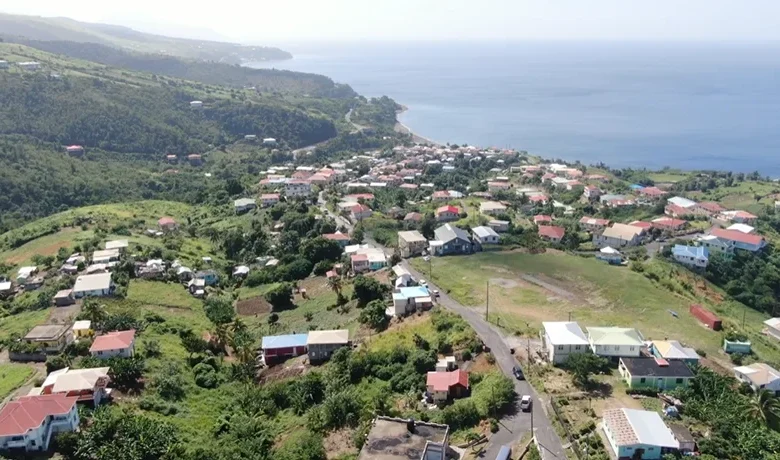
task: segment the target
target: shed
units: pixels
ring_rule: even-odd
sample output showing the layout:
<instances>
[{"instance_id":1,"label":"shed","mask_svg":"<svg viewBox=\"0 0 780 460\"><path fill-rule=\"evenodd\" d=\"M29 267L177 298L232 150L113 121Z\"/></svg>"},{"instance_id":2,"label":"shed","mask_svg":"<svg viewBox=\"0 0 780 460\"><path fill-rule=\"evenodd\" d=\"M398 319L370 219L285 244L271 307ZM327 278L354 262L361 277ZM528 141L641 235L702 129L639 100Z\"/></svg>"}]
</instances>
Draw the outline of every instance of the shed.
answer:
<instances>
[{"instance_id":1,"label":"shed","mask_svg":"<svg viewBox=\"0 0 780 460\"><path fill-rule=\"evenodd\" d=\"M708 310L697 304L692 304L689 309L690 313L709 328L715 331L721 330L722 326L722 320L713 313Z\"/></svg>"},{"instance_id":2,"label":"shed","mask_svg":"<svg viewBox=\"0 0 780 460\"><path fill-rule=\"evenodd\" d=\"M668 426L671 431L673 436L679 443L679 449L681 453L695 452L696 444L695 439L688 428L680 424L669 424Z\"/></svg>"},{"instance_id":3,"label":"shed","mask_svg":"<svg viewBox=\"0 0 780 460\"><path fill-rule=\"evenodd\" d=\"M72 289L65 289L67 290L62 290L58 292L54 297L54 302L56 306L67 306L72 305L75 301Z\"/></svg>"}]
</instances>

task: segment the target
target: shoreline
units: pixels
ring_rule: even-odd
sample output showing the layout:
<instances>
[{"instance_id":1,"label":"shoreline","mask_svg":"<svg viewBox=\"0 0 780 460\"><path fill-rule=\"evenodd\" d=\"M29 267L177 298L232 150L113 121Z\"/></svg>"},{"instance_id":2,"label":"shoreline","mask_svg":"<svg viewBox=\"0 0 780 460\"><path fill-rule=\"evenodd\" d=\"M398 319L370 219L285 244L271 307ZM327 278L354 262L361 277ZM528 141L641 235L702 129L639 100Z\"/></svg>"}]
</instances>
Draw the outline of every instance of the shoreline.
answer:
<instances>
[{"instance_id":1,"label":"shoreline","mask_svg":"<svg viewBox=\"0 0 780 460\"><path fill-rule=\"evenodd\" d=\"M405 106L401 104L401 109L396 112L396 123L394 127L394 131L398 133L407 135L411 136L413 142L420 144L428 144L440 147L444 145L427 138L426 138L415 133L409 127L398 120L398 116L410 109Z\"/></svg>"}]
</instances>

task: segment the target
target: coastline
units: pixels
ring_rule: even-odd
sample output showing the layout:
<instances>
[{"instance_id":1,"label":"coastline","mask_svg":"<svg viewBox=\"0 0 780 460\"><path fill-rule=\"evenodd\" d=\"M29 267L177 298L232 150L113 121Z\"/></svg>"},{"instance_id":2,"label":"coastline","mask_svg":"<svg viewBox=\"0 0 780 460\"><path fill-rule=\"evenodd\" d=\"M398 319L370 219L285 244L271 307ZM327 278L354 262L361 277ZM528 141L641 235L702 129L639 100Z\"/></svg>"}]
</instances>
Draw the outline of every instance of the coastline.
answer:
<instances>
[{"instance_id":1,"label":"coastline","mask_svg":"<svg viewBox=\"0 0 780 460\"><path fill-rule=\"evenodd\" d=\"M406 125L401 122L396 118L396 123L394 127L394 131L398 133L407 135L411 136L412 141L418 144L429 144L435 146L441 147L443 145L430 139L426 138L415 133ZM401 109L396 112L396 117L401 114L408 110L408 107L401 104Z\"/></svg>"}]
</instances>

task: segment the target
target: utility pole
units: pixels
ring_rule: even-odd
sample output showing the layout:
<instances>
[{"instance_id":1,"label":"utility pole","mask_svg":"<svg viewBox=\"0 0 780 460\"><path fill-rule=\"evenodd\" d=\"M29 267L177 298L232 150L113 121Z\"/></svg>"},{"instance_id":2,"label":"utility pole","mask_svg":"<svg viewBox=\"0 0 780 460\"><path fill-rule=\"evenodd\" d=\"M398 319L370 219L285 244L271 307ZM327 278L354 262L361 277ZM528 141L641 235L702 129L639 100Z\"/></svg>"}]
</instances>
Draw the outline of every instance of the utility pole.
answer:
<instances>
[{"instance_id":1,"label":"utility pole","mask_svg":"<svg viewBox=\"0 0 780 460\"><path fill-rule=\"evenodd\" d=\"M744 330L745 325L746 315L747 307L746 305L743 309L742 327Z\"/></svg>"},{"instance_id":2,"label":"utility pole","mask_svg":"<svg viewBox=\"0 0 780 460\"><path fill-rule=\"evenodd\" d=\"M489 281L490 280L486 281L486 306L485 319L488 323L489 321Z\"/></svg>"},{"instance_id":3,"label":"utility pole","mask_svg":"<svg viewBox=\"0 0 780 460\"><path fill-rule=\"evenodd\" d=\"M572 312L570 312L572 311L568 312L568 321L571 322Z\"/></svg>"}]
</instances>

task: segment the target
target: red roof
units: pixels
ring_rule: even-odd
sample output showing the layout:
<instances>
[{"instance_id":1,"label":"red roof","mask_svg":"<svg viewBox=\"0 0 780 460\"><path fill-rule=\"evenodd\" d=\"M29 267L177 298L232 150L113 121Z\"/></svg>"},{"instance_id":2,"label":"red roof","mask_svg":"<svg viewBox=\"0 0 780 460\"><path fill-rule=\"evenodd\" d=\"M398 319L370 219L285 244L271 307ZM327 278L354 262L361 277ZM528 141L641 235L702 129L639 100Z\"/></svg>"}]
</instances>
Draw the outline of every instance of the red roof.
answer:
<instances>
[{"instance_id":1,"label":"red roof","mask_svg":"<svg viewBox=\"0 0 780 460\"><path fill-rule=\"evenodd\" d=\"M460 213L460 209L458 207L450 205L446 205L441 207L436 210L436 215L441 214L447 212L458 214Z\"/></svg>"},{"instance_id":2,"label":"red roof","mask_svg":"<svg viewBox=\"0 0 780 460\"><path fill-rule=\"evenodd\" d=\"M554 239L561 239L565 234L565 229L561 227L555 226L540 226L538 229L538 234L543 237Z\"/></svg>"},{"instance_id":3,"label":"red roof","mask_svg":"<svg viewBox=\"0 0 780 460\"><path fill-rule=\"evenodd\" d=\"M644 229L648 229L652 227L652 224L648 222L640 221L634 221L628 224L628 225L641 228Z\"/></svg>"},{"instance_id":4,"label":"red roof","mask_svg":"<svg viewBox=\"0 0 780 460\"><path fill-rule=\"evenodd\" d=\"M760 245L764 239L762 236L754 234L746 234L736 230L731 230L716 228L709 233L712 235L727 240L739 242L752 245Z\"/></svg>"},{"instance_id":5,"label":"red roof","mask_svg":"<svg viewBox=\"0 0 780 460\"><path fill-rule=\"evenodd\" d=\"M367 254L355 254L351 256L351 260L352 262L361 261L368 261L368 257Z\"/></svg>"},{"instance_id":6,"label":"red roof","mask_svg":"<svg viewBox=\"0 0 780 460\"><path fill-rule=\"evenodd\" d=\"M432 387L434 391L449 391L450 388L456 385L459 385L467 389L469 388L469 378L467 373L459 369L451 372L428 372L426 385Z\"/></svg>"},{"instance_id":7,"label":"red roof","mask_svg":"<svg viewBox=\"0 0 780 460\"><path fill-rule=\"evenodd\" d=\"M537 215L535 216L534 217L534 223L543 222L552 222L552 217L547 215Z\"/></svg>"},{"instance_id":8,"label":"red roof","mask_svg":"<svg viewBox=\"0 0 780 460\"><path fill-rule=\"evenodd\" d=\"M355 204L350 210L354 213L358 213L370 211L372 209L367 206L360 204Z\"/></svg>"},{"instance_id":9,"label":"red roof","mask_svg":"<svg viewBox=\"0 0 780 460\"><path fill-rule=\"evenodd\" d=\"M414 184L404 184L400 185L400 188L405 189L417 189L418 187L418 185Z\"/></svg>"},{"instance_id":10,"label":"red roof","mask_svg":"<svg viewBox=\"0 0 780 460\"><path fill-rule=\"evenodd\" d=\"M330 270L325 273L327 278L334 278L338 277L338 273L334 270Z\"/></svg>"},{"instance_id":11,"label":"red roof","mask_svg":"<svg viewBox=\"0 0 780 460\"><path fill-rule=\"evenodd\" d=\"M703 209L710 212L717 213L722 212L726 210L723 206L716 202L701 202L697 204L699 205L698 206Z\"/></svg>"},{"instance_id":12,"label":"red roof","mask_svg":"<svg viewBox=\"0 0 780 460\"><path fill-rule=\"evenodd\" d=\"M277 199L277 201L280 197L280 195L278 194L262 194L261 196L261 200Z\"/></svg>"},{"instance_id":13,"label":"red roof","mask_svg":"<svg viewBox=\"0 0 780 460\"><path fill-rule=\"evenodd\" d=\"M665 208L665 212L669 214L678 215L685 215L692 214L692 211L690 209L682 207L678 205L672 204L668 204Z\"/></svg>"},{"instance_id":14,"label":"red roof","mask_svg":"<svg viewBox=\"0 0 780 460\"><path fill-rule=\"evenodd\" d=\"M104 334L95 338L91 347L90 348L90 352L106 351L113 350L119 350L128 348L133 345L136 330L132 329L127 331L115 331Z\"/></svg>"},{"instance_id":15,"label":"red roof","mask_svg":"<svg viewBox=\"0 0 780 460\"><path fill-rule=\"evenodd\" d=\"M352 198L356 200L361 199L361 198L365 200L372 200L374 199L374 195L369 193L360 193L358 194L354 194L346 195L345 198Z\"/></svg>"},{"instance_id":16,"label":"red roof","mask_svg":"<svg viewBox=\"0 0 780 460\"><path fill-rule=\"evenodd\" d=\"M410 212L405 216L404 220L414 221L418 221L422 219L423 215L420 213L414 212Z\"/></svg>"},{"instance_id":17,"label":"red roof","mask_svg":"<svg viewBox=\"0 0 780 460\"><path fill-rule=\"evenodd\" d=\"M28 431L40 427L48 416L63 415L68 414L73 408L78 398L74 397L68 397L64 394L52 394L50 395L28 396L9 402L0 409L0 437L19 436L25 435Z\"/></svg>"},{"instance_id":18,"label":"red roof","mask_svg":"<svg viewBox=\"0 0 780 460\"><path fill-rule=\"evenodd\" d=\"M188 154L188 159L192 160L193 159L201 159L201 155L199 154L190 154L189 156Z\"/></svg>"},{"instance_id":19,"label":"red roof","mask_svg":"<svg viewBox=\"0 0 780 460\"><path fill-rule=\"evenodd\" d=\"M158 220L158 225L164 226L162 225L168 225L175 224L175 220L171 217L163 217Z\"/></svg>"},{"instance_id":20,"label":"red roof","mask_svg":"<svg viewBox=\"0 0 780 460\"><path fill-rule=\"evenodd\" d=\"M529 201L534 202L543 202L548 200L548 198L547 196L543 194L539 194L539 195L530 196Z\"/></svg>"},{"instance_id":21,"label":"red roof","mask_svg":"<svg viewBox=\"0 0 780 460\"><path fill-rule=\"evenodd\" d=\"M557 177L557 175L552 173L547 173L542 176L542 180L552 179L553 178Z\"/></svg>"},{"instance_id":22,"label":"red roof","mask_svg":"<svg viewBox=\"0 0 780 460\"><path fill-rule=\"evenodd\" d=\"M668 218L659 218L653 220L652 225L657 227L672 228L679 228L685 226L687 223L687 221L673 218L666 217Z\"/></svg>"},{"instance_id":23,"label":"red roof","mask_svg":"<svg viewBox=\"0 0 780 460\"><path fill-rule=\"evenodd\" d=\"M337 233L333 233L325 234L321 235L325 238L329 240L340 241L349 241L350 237L348 235L338 232Z\"/></svg>"},{"instance_id":24,"label":"red roof","mask_svg":"<svg viewBox=\"0 0 780 460\"><path fill-rule=\"evenodd\" d=\"M448 198L450 195L448 191L436 191L433 193L433 197L436 198Z\"/></svg>"},{"instance_id":25,"label":"red roof","mask_svg":"<svg viewBox=\"0 0 780 460\"><path fill-rule=\"evenodd\" d=\"M661 196L666 194L667 192L664 191L656 187L646 187L640 190L640 194L651 196Z\"/></svg>"},{"instance_id":26,"label":"red roof","mask_svg":"<svg viewBox=\"0 0 780 460\"><path fill-rule=\"evenodd\" d=\"M757 216L745 211L735 211L734 213L734 217L738 218L747 219L757 219Z\"/></svg>"},{"instance_id":27,"label":"red roof","mask_svg":"<svg viewBox=\"0 0 780 460\"><path fill-rule=\"evenodd\" d=\"M66 146L66 150L80 150L84 148L80 145L72 145L67 147Z\"/></svg>"},{"instance_id":28,"label":"red roof","mask_svg":"<svg viewBox=\"0 0 780 460\"><path fill-rule=\"evenodd\" d=\"M580 224L593 225L604 226L608 226L611 222L607 219L603 219L586 216L583 216L579 221Z\"/></svg>"}]
</instances>

